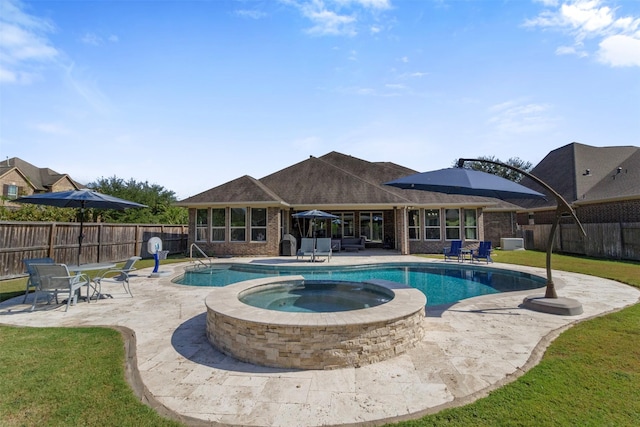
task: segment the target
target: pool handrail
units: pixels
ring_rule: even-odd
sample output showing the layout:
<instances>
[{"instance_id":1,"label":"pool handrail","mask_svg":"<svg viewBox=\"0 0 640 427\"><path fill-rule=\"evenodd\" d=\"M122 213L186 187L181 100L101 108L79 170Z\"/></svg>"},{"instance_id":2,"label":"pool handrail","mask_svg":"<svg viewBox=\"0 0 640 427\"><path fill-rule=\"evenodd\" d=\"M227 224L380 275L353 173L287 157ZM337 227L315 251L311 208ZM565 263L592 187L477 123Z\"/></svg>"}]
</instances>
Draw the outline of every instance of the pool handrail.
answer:
<instances>
[{"instance_id":1,"label":"pool handrail","mask_svg":"<svg viewBox=\"0 0 640 427\"><path fill-rule=\"evenodd\" d=\"M212 262L211 258L195 243L190 244L189 257L191 261L192 262L197 262L201 264L206 267L212 263ZM200 254L208 261L208 265L200 258L196 258L194 261L193 252L194 246Z\"/></svg>"}]
</instances>

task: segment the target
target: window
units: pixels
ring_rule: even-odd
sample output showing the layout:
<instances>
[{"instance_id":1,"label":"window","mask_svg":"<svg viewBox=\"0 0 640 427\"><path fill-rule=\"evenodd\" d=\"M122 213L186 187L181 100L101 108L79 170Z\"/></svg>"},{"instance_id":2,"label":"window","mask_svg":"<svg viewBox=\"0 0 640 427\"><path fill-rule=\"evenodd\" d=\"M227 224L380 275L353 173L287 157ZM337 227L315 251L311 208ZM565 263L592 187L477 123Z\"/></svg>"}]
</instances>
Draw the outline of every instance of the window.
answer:
<instances>
[{"instance_id":1,"label":"window","mask_svg":"<svg viewBox=\"0 0 640 427\"><path fill-rule=\"evenodd\" d=\"M246 241L246 208L231 208L231 216L230 237L231 242L242 242Z\"/></svg>"},{"instance_id":2,"label":"window","mask_svg":"<svg viewBox=\"0 0 640 427\"><path fill-rule=\"evenodd\" d=\"M266 242L266 234L267 214L265 208L251 208L251 241Z\"/></svg>"},{"instance_id":3,"label":"window","mask_svg":"<svg viewBox=\"0 0 640 427\"><path fill-rule=\"evenodd\" d=\"M445 236L446 240L460 240L460 211L457 209L445 209Z\"/></svg>"},{"instance_id":4,"label":"window","mask_svg":"<svg viewBox=\"0 0 640 427\"><path fill-rule=\"evenodd\" d=\"M202 242L208 240L208 209L196 209L196 235L195 240Z\"/></svg>"},{"instance_id":5,"label":"window","mask_svg":"<svg viewBox=\"0 0 640 427\"><path fill-rule=\"evenodd\" d=\"M425 209L425 240L441 240L440 213L440 209Z\"/></svg>"},{"instance_id":6,"label":"window","mask_svg":"<svg viewBox=\"0 0 640 427\"><path fill-rule=\"evenodd\" d=\"M477 211L474 209L464 209L464 231L465 239L470 240L478 240L477 219Z\"/></svg>"},{"instance_id":7,"label":"window","mask_svg":"<svg viewBox=\"0 0 640 427\"><path fill-rule=\"evenodd\" d=\"M218 208L214 209L211 209L212 219L212 235L211 240L215 242L224 242L226 239L226 210L223 208Z\"/></svg>"},{"instance_id":8,"label":"window","mask_svg":"<svg viewBox=\"0 0 640 427\"><path fill-rule=\"evenodd\" d=\"M351 237L355 237L354 230L354 215L352 212L342 213L336 213L334 212L332 213L340 218L331 221L331 237L334 238Z\"/></svg>"},{"instance_id":9,"label":"window","mask_svg":"<svg viewBox=\"0 0 640 427\"><path fill-rule=\"evenodd\" d=\"M409 240L420 240L420 210L416 209L408 210L408 222Z\"/></svg>"},{"instance_id":10,"label":"window","mask_svg":"<svg viewBox=\"0 0 640 427\"><path fill-rule=\"evenodd\" d=\"M11 184L5 186L6 188L6 198L12 200L18 198L19 189L17 185Z\"/></svg>"},{"instance_id":11,"label":"window","mask_svg":"<svg viewBox=\"0 0 640 427\"><path fill-rule=\"evenodd\" d=\"M360 235L365 236L368 241L382 242L383 238L383 219L382 212L360 212Z\"/></svg>"}]
</instances>

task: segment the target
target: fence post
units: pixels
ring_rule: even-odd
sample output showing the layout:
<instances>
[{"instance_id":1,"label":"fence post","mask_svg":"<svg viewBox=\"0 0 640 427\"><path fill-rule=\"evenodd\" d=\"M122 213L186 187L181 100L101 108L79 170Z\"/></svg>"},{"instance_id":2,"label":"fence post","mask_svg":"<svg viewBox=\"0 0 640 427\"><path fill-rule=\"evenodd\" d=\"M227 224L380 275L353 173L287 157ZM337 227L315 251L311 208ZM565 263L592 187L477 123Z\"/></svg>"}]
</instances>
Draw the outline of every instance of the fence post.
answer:
<instances>
[{"instance_id":1,"label":"fence post","mask_svg":"<svg viewBox=\"0 0 640 427\"><path fill-rule=\"evenodd\" d=\"M56 229L56 224L57 223L53 222L50 228L48 255L50 258L54 258L55 254L54 252L54 248Z\"/></svg>"}]
</instances>

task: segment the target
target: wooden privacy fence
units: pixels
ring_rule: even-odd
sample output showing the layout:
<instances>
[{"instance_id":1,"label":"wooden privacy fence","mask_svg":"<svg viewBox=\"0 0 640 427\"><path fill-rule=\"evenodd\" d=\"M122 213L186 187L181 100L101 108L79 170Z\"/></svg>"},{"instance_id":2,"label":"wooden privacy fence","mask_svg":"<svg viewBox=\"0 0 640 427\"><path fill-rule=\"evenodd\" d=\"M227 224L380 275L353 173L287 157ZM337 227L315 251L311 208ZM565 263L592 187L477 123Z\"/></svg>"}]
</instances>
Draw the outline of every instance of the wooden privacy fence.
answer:
<instances>
[{"instance_id":1,"label":"wooden privacy fence","mask_svg":"<svg viewBox=\"0 0 640 427\"><path fill-rule=\"evenodd\" d=\"M553 250L555 252L584 255L598 258L628 260L640 260L640 223L588 223L583 225L587 236L582 235L576 224L562 224L558 227ZM525 240L525 248L545 251L551 227L550 223L549 224L529 225L522 226Z\"/></svg>"},{"instance_id":2,"label":"wooden privacy fence","mask_svg":"<svg viewBox=\"0 0 640 427\"><path fill-rule=\"evenodd\" d=\"M76 264L78 260L78 239L80 228L80 223L40 222L0 222L0 280L24 274L23 258L51 257L57 262L68 264ZM153 257L147 250L147 242L152 237L159 237L163 243L163 250L169 251L170 254L187 252L188 225L131 224L91 223L84 223L83 230L84 237L82 242L81 263L105 262L120 262L132 256Z\"/></svg>"}]
</instances>

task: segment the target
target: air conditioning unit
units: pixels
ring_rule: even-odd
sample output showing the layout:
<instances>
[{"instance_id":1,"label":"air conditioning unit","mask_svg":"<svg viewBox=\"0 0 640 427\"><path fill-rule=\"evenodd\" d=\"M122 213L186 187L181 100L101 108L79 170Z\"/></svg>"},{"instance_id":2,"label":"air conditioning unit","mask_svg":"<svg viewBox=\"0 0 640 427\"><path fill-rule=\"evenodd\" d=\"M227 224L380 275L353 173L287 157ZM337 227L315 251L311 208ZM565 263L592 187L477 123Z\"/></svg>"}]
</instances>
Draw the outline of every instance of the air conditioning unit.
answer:
<instances>
[{"instance_id":1,"label":"air conditioning unit","mask_svg":"<svg viewBox=\"0 0 640 427\"><path fill-rule=\"evenodd\" d=\"M524 239L522 238L502 238L500 239L501 243L501 249L505 251L520 250L524 250Z\"/></svg>"}]
</instances>

